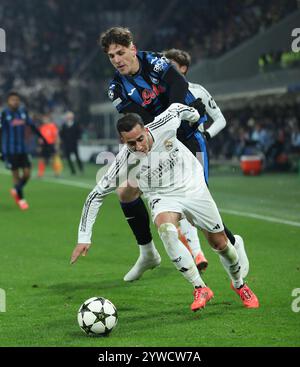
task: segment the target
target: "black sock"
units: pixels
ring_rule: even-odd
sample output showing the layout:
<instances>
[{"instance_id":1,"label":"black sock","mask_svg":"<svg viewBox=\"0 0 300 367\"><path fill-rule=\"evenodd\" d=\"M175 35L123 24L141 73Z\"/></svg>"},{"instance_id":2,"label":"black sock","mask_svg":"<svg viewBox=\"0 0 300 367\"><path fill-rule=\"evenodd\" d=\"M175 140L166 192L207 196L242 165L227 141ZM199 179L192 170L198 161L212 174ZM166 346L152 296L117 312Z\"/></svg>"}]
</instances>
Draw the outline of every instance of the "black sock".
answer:
<instances>
[{"instance_id":1,"label":"black sock","mask_svg":"<svg viewBox=\"0 0 300 367\"><path fill-rule=\"evenodd\" d=\"M15 188L20 199L23 199L24 197L23 193L23 189L26 184L28 180L23 178L24 179L20 179L19 183L15 185Z\"/></svg>"},{"instance_id":2,"label":"black sock","mask_svg":"<svg viewBox=\"0 0 300 367\"><path fill-rule=\"evenodd\" d=\"M235 241L236 241L234 236L230 230L226 227L224 223L223 222L224 228L224 232L225 230L226 235L230 241L233 246L235 245Z\"/></svg>"},{"instance_id":3,"label":"black sock","mask_svg":"<svg viewBox=\"0 0 300 367\"><path fill-rule=\"evenodd\" d=\"M150 224L148 212L144 203L142 199L138 198L132 202L126 203L120 203L123 211L128 223L129 224L138 244L141 245L147 244L152 241L152 237L150 229Z\"/></svg>"}]
</instances>

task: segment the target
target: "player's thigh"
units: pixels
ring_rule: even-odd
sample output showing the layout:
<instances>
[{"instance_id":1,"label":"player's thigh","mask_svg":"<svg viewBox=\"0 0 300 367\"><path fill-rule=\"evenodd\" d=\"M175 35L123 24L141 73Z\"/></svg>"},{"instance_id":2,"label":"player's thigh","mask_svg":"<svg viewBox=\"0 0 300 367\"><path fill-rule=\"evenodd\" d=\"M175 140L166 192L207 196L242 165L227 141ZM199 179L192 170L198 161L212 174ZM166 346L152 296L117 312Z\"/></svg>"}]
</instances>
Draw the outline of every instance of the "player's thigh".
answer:
<instances>
[{"instance_id":1,"label":"player's thigh","mask_svg":"<svg viewBox=\"0 0 300 367\"><path fill-rule=\"evenodd\" d=\"M158 229L163 223L171 223L177 226L180 219L182 218L183 210L182 204L178 197L168 196L162 196L157 194L147 198L149 207L151 211L152 219Z\"/></svg>"},{"instance_id":2,"label":"player's thigh","mask_svg":"<svg viewBox=\"0 0 300 367\"><path fill-rule=\"evenodd\" d=\"M116 190L116 191L120 201L124 203L129 202L131 202L137 199L141 194L141 193L138 187L131 186L128 182L129 181L124 181Z\"/></svg>"},{"instance_id":3,"label":"player's thigh","mask_svg":"<svg viewBox=\"0 0 300 367\"><path fill-rule=\"evenodd\" d=\"M23 178L25 179L29 179L31 175L31 168L29 167L24 167L23 170Z\"/></svg>"},{"instance_id":4,"label":"player's thigh","mask_svg":"<svg viewBox=\"0 0 300 367\"><path fill-rule=\"evenodd\" d=\"M184 198L184 206L185 210L184 213L191 222L196 226L210 233L217 233L223 231L224 229L223 223L220 214L216 205L206 186L197 192L194 192L191 196Z\"/></svg>"}]
</instances>

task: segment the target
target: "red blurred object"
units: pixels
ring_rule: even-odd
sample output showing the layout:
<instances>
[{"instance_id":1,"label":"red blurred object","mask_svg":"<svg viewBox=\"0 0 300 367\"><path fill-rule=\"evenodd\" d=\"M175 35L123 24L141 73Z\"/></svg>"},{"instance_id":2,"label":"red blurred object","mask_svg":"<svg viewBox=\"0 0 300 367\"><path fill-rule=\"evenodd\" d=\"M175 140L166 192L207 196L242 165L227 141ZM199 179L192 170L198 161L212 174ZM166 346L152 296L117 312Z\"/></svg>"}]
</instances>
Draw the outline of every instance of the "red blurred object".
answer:
<instances>
[{"instance_id":1,"label":"red blurred object","mask_svg":"<svg viewBox=\"0 0 300 367\"><path fill-rule=\"evenodd\" d=\"M261 157L257 155L252 155L248 156L244 155L246 156L241 156L240 163L241 168L243 173L246 175L258 175L261 173L262 169L262 159Z\"/></svg>"}]
</instances>

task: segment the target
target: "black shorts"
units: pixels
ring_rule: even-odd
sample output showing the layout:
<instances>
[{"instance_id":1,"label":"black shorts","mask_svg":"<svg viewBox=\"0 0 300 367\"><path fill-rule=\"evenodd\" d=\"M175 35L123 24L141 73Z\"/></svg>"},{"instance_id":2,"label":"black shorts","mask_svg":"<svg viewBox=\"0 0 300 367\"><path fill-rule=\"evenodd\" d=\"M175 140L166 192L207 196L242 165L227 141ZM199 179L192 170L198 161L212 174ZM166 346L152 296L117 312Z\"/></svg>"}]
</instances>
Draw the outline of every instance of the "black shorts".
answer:
<instances>
[{"instance_id":1,"label":"black shorts","mask_svg":"<svg viewBox=\"0 0 300 367\"><path fill-rule=\"evenodd\" d=\"M50 144L46 145L42 145L41 147L41 151L40 156L46 160L46 161L50 160L50 159L55 153L55 148L54 144Z\"/></svg>"},{"instance_id":2,"label":"black shorts","mask_svg":"<svg viewBox=\"0 0 300 367\"><path fill-rule=\"evenodd\" d=\"M24 154L16 154L10 155L6 157L5 162L6 168L10 169L11 170L15 170L21 168L31 168L31 162L29 157L28 154L22 153Z\"/></svg>"}]
</instances>

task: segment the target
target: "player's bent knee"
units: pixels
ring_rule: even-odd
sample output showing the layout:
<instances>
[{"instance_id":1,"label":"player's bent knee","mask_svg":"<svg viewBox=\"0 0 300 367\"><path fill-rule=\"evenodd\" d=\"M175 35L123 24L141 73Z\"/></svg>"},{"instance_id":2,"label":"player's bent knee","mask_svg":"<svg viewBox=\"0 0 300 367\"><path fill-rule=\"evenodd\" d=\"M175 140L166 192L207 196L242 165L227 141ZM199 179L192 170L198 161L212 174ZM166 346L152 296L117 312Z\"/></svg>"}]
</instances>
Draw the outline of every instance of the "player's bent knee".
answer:
<instances>
[{"instance_id":1,"label":"player's bent knee","mask_svg":"<svg viewBox=\"0 0 300 367\"><path fill-rule=\"evenodd\" d=\"M158 229L158 232L165 246L172 246L178 237L178 233L177 229L175 225L171 223L164 223L160 225Z\"/></svg>"},{"instance_id":2,"label":"player's bent knee","mask_svg":"<svg viewBox=\"0 0 300 367\"><path fill-rule=\"evenodd\" d=\"M125 187L119 188L116 190L120 201L126 203L126 202L130 202L135 200L140 196L140 192L138 188L134 188L127 186L129 187Z\"/></svg>"},{"instance_id":3,"label":"player's bent knee","mask_svg":"<svg viewBox=\"0 0 300 367\"><path fill-rule=\"evenodd\" d=\"M209 236L208 240L211 246L216 250L220 251L224 249L226 247L228 239L224 231L217 233L210 233Z\"/></svg>"}]
</instances>

